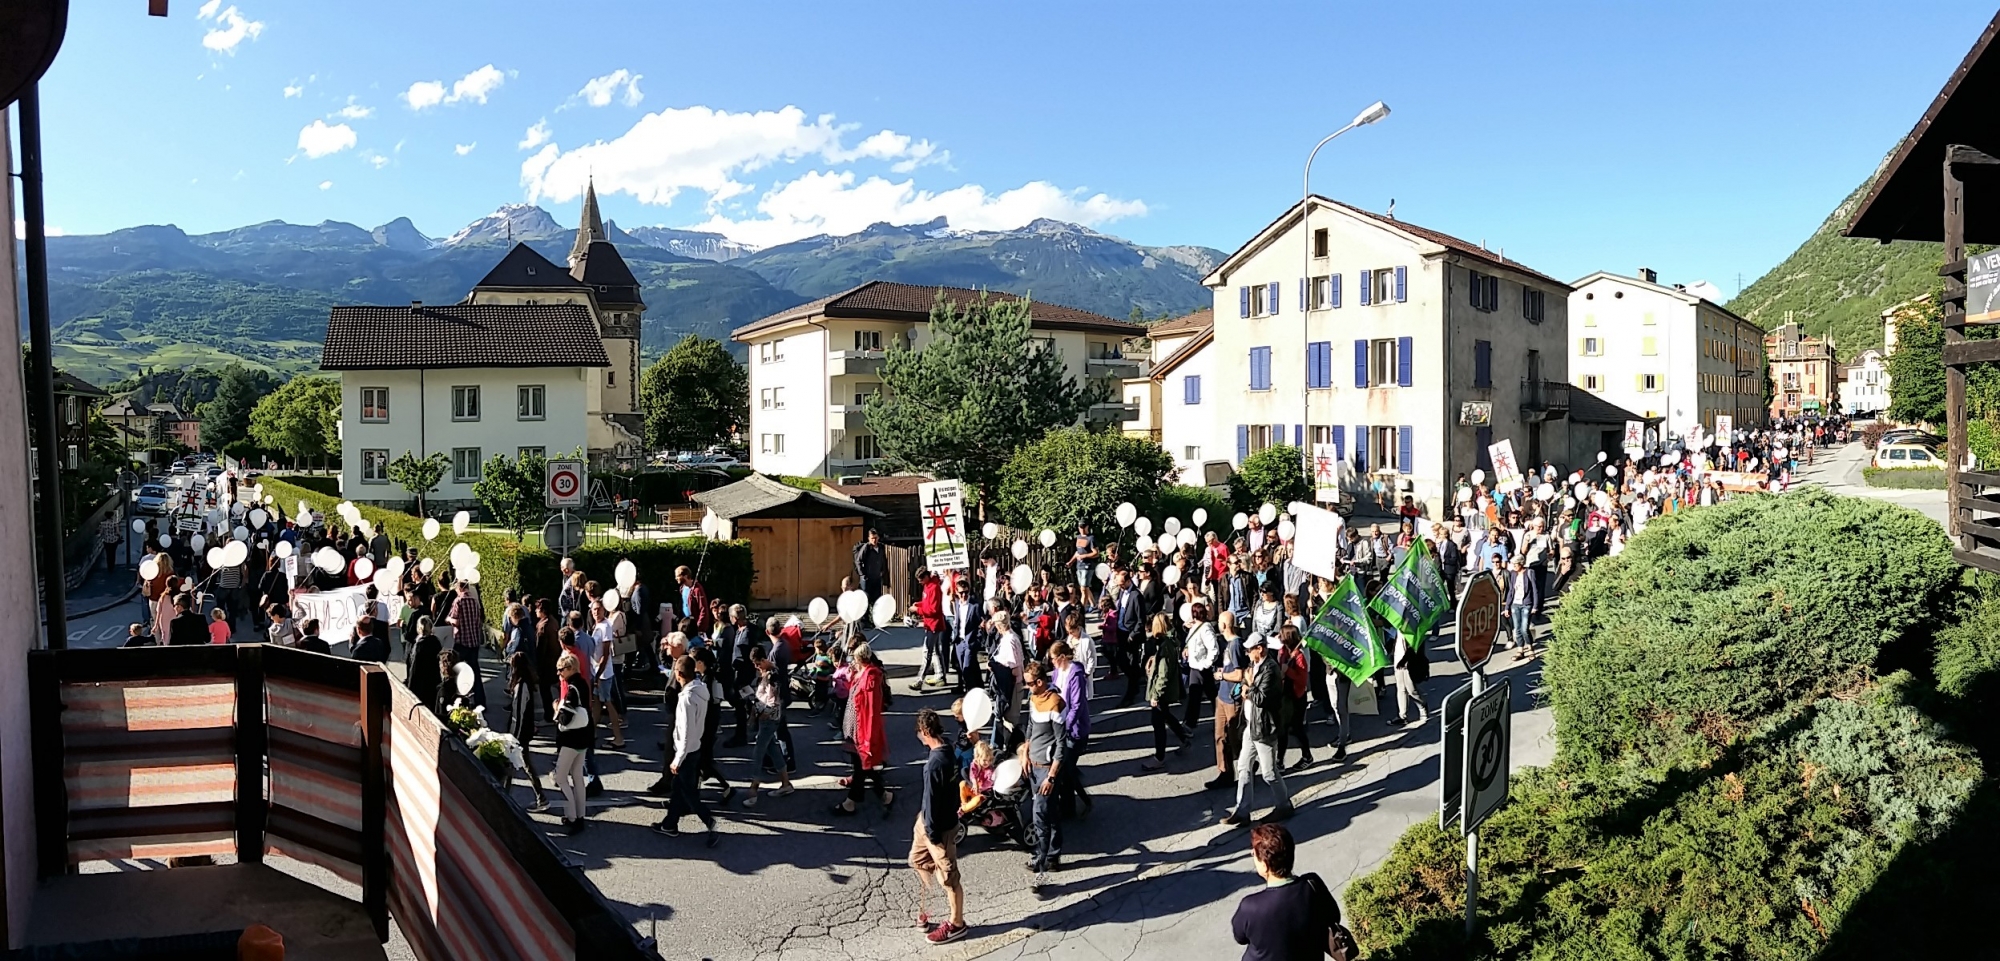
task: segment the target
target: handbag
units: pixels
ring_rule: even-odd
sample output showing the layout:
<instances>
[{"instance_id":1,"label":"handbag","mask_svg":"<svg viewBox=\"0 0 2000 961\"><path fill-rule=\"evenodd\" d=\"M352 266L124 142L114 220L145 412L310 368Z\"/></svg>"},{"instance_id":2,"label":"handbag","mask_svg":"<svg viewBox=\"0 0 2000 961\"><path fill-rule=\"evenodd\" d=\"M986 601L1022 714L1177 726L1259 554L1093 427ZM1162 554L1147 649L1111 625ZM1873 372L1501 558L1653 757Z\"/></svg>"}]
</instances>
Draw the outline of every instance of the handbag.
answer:
<instances>
[{"instance_id":1,"label":"handbag","mask_svg":"<svg viewBox=\"0 0 2000 961\"><path fill-rule=\"evenodd\" d=\"M590 722L587 712L567 702L568 688L563 691L564 702L557 708L554 717L556 726L559 731L574 731L582 729Z\"/></svg>"}]
</instances>

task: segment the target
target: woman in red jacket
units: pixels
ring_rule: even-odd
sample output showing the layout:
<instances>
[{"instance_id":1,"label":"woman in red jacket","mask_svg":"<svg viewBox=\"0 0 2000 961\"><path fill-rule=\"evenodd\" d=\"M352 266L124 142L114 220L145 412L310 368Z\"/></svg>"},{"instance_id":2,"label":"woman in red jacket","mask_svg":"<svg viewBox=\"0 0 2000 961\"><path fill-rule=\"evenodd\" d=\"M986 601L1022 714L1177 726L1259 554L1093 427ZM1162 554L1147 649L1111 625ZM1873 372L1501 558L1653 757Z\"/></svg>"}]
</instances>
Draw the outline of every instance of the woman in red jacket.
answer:
<instances>
[{"instance_id":1,"label":"woman in red jacket","mask_svg":"<svg viewBox=\"0 0 2000 961\"><path fill-rule=\"evenodd\" d=\"M951 662L948 630L944 606L944 589L942 581L936 573L925 570L919 573L920 597L912 606L912 612L918 617L925 633L925 659L912 690L920 694L930 674L931 664L934 658L938 665L938 684L946 684Z\"/></svg>"},{"instance_id":2,"label":"woman in red jacket","mask_svg":"<svg viewBox=\"0 0 2000 961\"><path fill-rule=\"evenodd\" d=\"M843 734L848 746L853 765L848 784L848 797L832 809L836 816L850 816L856 813L865 788L871 784L886 814L893 806L894 794L886 787L887 743L884 716L888 695L886 676L870 645L862 641L853 646L849 654L854 670L843 725Z\"/></svg>"}]
</instances>

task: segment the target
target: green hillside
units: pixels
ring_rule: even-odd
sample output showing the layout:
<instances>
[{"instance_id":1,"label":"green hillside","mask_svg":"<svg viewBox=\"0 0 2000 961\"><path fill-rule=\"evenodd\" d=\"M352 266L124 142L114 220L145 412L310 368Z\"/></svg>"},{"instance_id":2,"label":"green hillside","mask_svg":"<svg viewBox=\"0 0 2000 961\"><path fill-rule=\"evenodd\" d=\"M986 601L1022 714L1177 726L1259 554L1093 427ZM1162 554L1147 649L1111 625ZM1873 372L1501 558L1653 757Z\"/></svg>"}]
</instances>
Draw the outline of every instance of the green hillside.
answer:
<instances>
[{"instance_id":1,"label":"green hillside","mask_svg":"<svg viewBox=\"0 0 2000 961\"><path fill-rule=\"evenodd\" d=\"M1798 249L1729 302L1728 308L1770 330L1786 322L1788 316L1800 323L1808 335L1822 336L1831 331L1842 359L1883 345L1882 310L1928 292L1938 283L1937 272L1943 256L1940 244L1907 242L1887 244L1839 235L1874 182L1872 177L1849 195Z\"/></svg>"}]
</instances>

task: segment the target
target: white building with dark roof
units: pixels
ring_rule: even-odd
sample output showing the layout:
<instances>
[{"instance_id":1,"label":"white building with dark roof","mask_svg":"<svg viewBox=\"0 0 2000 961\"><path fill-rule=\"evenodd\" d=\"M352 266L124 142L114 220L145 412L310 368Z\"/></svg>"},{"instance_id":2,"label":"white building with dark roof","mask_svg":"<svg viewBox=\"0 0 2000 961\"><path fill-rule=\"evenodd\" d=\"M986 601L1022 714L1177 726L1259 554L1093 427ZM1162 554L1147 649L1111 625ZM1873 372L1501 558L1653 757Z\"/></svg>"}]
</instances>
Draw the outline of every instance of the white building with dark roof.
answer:
<instances>
[{"instance_id":1,"label":"white building with dark roof","mask_svg":"<svg viewBox=\"0 0 2000 961\"><path fill-rule=\"evenodd\" d=\"M593 191L588 194L571 265L566 271L524 243L513 246L460 304L333 307L320 366L341 376L342 389L343 496L358 503L406 504L415 496L387 477L387 464L407 452L419 457L443 452L453 465L428 501L434 506L473 502L472 488L494 455L515 457L530 451L556 457L582 447L594 467L634 466L639 458L643 428L637 410L640 317L645 309L637 281L604 234Z\"/></svg>"}]
</instances>

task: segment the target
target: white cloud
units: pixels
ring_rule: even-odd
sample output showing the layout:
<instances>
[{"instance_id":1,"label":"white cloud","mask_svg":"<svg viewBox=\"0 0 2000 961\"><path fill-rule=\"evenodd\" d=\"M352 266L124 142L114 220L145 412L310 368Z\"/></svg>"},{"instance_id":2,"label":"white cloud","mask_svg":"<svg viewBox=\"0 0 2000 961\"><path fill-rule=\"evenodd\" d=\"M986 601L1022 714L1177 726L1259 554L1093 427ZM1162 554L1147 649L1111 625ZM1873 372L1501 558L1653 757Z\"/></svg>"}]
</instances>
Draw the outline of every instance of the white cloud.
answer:
<instances>
[{"instance_id":1,"label":"white cloud","mask_svg":"<svg viewBox=\"0 0 2000 961\"><path fill-rule=\"evenodd\" d=\"M793 162L813 155L840 165L862 159L903 162L933 156L933 145L884 130L849 148L841 140L854 126L837 124L831 114L809 120L797 106L753 113L734 113L698 106L668 109L645 115L625 134L610 141L600 141L565 152L551 142L523 163L522 180L531 201L545 196L561 202L579 195L593 171L600 191L624 191L644 203L670 205L683 188L708 193L710 206L754 189L736 178L782 160Z\"/></svg>"},{"instance_id":2,"label":"white cloud","mask_svg":"<svg viewBox=\"0 0 2000 961\"><path fill-rule=\"evenodd\" d=\"M236 6L232 5L218 13L219 0L211 0L198 9L197 20L213 20L215 25L205 33L202 39L203 46L208 49L233 55L238 45L246 39L255 40L261 33L265 26L262 22L249 20L242 15Z\"/></svg>"},{"instance_id":3,"label":"white cloud","mask_svg":"<svg viewBox=\"0 0 2000 961\"><path fill-rule=\"evenodd\" d=\"M459 156L464 156L472 152L477 146L477 141L464 144L455 144L454 149L455 153Z\"/></svg>"},{"instance_id":4,"label":"white cloud","mask_svg":"<svg viewBox=\"0 0 2000 961\"><path fill-rule=\"evenodd\" d=\"M524 137L518 144L518 149L526 150L536 148L549 141L551 137L551 132L545 118L538 121L525 131Z\"/></svg>"},{"instance_id":5,"label":"white cloud","mask_svg":"<svg viewBox=\"0 0 2000 961\"><path fill-rule=\"evenodd\" d=\"M504 83L506 75L488 63L453 82L448 93L443 81L420 81L412 84L402 96L413 110L422 110L442 103L447 104L465 101L474 101L485 104L490 93Z\"/></svg>"},{"instance_id":6,"label":"white cloud","mask_svg":"<svg viewBox=\"0 0 2000 961\"><path fill-rule=\"evenodd\" d=\"M386 166L391 162L389 157L380 154L373 151L366 151L360 157L376 169L380 169Z\"/></svg>"},{"instance_id":7,"label":"white cloud","mask_svg":"<svg viewBox=\"0 0 2000 961\"><path fill-rule=\"evenodd\" d=\"M284 98L289 99L302 96L304 88L303 85L291 84L283 87L283 94Z\"/></svg>"},{"instance_id":8,"label":"white cloud","mask_svg":"<svg viewBox=\"0 0 2000 961\"><path fill-rule=\"evenodd\" d=\"M322 191L330 190L333 186L333 181L327 180L328 181L323 181L318 185L318 189Z\"/></svg>"},{"instance_id":9,"label":"white cloud","mask_svg":"<svg viewBox=\"0 0 2000 961\"><path fill-rule=\"evenodd\" d=\"M14 222L14 234L16 238L24 238L27 230L25 220L17 218ZM49 237L64 236L64 231L57 226L44 224L44 235Z\"/></svg>"},{"instance_id":10,"label":"white cloud","mask_svg":"<svg viewBox=\"0 0 2000 961\"><path fill-rule=\"evenodd\" d=\"M301 130L296 147L309 158L315 159L355 147L357 140L354 131L346 124L327 125L323 120L315 120Z\"/></svg>"},{"instance_id":11,"label":"white cloud","mask_svg":"<svg viewBox=\"0 0 2000 961\"><path fill-rule=\"evenodd\" d=\"M572 103L580 100L592 107L607 107L622 87L624 92L621 99L625 106L636 106L644 99L638 85L643 76L621 68L611 73L588 81L580 91L570 99Z\"/></svg>"},{"instance_id":12,"label":"white cloud","mask_svg":"<svg viewBox=\"0 0 2000 961\"><path fill-rule=\"evenodd\" d=\"M372 115L375 109L357 104L355 96L350 96L345 106L335 112L334 116L349 119L363 119Z\"/></svg>"},{"instance_id":13,"label":"white cloud","mask_svg":"<svg viewBox=\"0 0 2000 961\"><path fill-rule=\"evenodd\" d=\"M874 223L915 224L943 216L955 229L998 230L1018 228L1039 217L1095 226L1147 213L1143 201L1118 199L1099 193L1063 189L1042 180L995 194L974 183L938 192L920 189L911 181L894 182L873 176L859 182L852 171L831 172L813 171L765 193L755 204L760 217L741 220L717 213L692 229L720 232L740 242L766 247L822 233L838 235L853 233Z\"/></svg>"}]
</instances>

